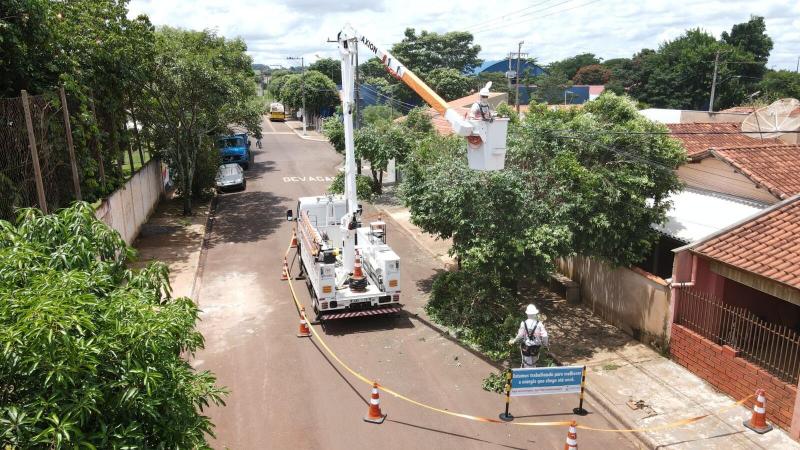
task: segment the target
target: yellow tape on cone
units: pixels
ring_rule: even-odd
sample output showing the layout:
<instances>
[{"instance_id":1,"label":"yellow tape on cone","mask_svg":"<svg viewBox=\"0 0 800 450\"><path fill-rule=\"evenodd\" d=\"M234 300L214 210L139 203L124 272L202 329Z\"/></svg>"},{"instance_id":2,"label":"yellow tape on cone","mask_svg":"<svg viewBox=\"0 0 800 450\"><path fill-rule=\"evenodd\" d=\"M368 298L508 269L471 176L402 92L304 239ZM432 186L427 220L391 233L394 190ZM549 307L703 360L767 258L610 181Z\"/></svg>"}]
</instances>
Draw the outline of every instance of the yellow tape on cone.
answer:
<instances>
[{"instance_id":1,"label":"yellow tape on cone","mask_svg":"<svg viewBox=\"0 0 800 450\"><path fill-rule=\"evenodd\" d=\"M495 419L455 412L435 407L415 400L405 396L389 388L371 380L351 368L335 354L322 338L316 329L302 312L299 314L305 319L313 335L329 355L343 368L359 380L370 386L376 384L379 389L399 399L420 407L443 414L474 421L509 425L542 427L547 426L569 426L573 421L527 422L507 422ZM675 428L697 422L713 414L707 414L651 427L632 429L616 429L598 428L581 425L577 425L578 429L601 432L631 433L636 432L649 432ZM292 297L299 311L302 311L302 306L295 292L290 274L284 270L288 278L288 282ZM725 408L717 412L721 413L740 405L754 396L750 395ZM290 253L291 247L288 248L286 255Z\"/></svg>"}]
</instances>

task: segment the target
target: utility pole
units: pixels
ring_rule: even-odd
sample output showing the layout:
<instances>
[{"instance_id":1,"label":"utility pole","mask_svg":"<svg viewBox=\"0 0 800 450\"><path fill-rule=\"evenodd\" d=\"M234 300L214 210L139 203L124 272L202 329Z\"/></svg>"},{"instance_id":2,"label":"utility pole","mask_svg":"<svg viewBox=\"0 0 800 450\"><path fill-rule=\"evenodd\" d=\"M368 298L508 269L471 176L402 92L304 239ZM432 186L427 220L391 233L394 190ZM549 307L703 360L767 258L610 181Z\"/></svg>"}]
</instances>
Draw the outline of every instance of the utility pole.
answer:
<instances>
[{"instance_id":1,"label":"utility pole","mask_svg":"<svg viewBox=\"0 0 800 450\"><path fill-rule=\"evenodd\" d=\"M715 57L713 74L711 90L710 95L710 99L708 111L709 113L713 112L713 108L715 95L716 83L718 70L719 58L719 50L717 50Z\"/></svg>"},{"instance_id":2,"label":"utility pole","mask_svg":"<svg viewBox=\"0 0 800 450\"><path fill-rule=\"evenodd\" d=\"M516 88L515 95L516 111L519 115L520 109L520 99L519 95L520 77L520 67L521 51L521 47L524 41L520 41L518 44L517 60L516 73Z\"/></svg>"},{"instance_id":3,"label":"utility pole","mask_svg":"<svg viewBox=\"0 0 800 450\"><path fill-rule=\"evenodd\" d=\"M307 115L305 97L305 78L304 57L287 57L288 60L301 60L301 86L302 106L303 114L302 112L303 126L303 136L307 135Z\"/></svg>"},{"instance_id":4,"label":"utility pole","mask_svg":"<svg viewBox=\"0 0 800 450\"><path fill-rule=\"evenodd\" d=\"M796 73L800 73L800 56L798 56L797 60Z\"/></svg>"}]
</instances>

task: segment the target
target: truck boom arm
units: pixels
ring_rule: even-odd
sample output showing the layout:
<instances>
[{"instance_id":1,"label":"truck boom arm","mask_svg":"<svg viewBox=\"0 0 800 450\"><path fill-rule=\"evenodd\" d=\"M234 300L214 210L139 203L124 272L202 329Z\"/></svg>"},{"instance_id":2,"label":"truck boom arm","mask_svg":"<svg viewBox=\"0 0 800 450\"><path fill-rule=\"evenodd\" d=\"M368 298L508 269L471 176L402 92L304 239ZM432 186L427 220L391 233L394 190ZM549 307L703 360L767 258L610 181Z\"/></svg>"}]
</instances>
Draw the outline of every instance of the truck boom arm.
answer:
<instances>
[{"instance_id":1,"label":"truck boom arm","mask_svg":"<svg viewBox=\"0 0 800 450\"><path fill-rule=\"evenodd\" d=\"M415 74L405 66L390 53L377 45L364 36L359 34L350 27L346 27L339 34L340 48L344 45L356 52L354 43L361 43L384 65L390 74L411 88L428 104L448 121L456 135L463 136L469 136L473 134L473 125L450 107L447 102L427 85Z\"/></svg>"}]
</instances>

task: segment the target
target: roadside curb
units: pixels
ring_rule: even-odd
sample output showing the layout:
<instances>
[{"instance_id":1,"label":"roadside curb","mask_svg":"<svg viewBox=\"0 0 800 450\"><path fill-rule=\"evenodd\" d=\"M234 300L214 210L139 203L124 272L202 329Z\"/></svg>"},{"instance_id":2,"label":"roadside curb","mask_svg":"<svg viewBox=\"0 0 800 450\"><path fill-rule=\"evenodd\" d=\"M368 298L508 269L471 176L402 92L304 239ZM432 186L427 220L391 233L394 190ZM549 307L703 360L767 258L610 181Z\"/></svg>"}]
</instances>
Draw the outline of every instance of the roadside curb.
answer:
<instances>
[{"instance_id":1,"label":"roadside curb","mask_svg":"<svg viewBox=\"0 0 800 450\"><path fill-rule=\"evenodd\" d=\"M191 295L190 297L196 305L199 305L199 293L208 252L208 245L213 227L219 196L215 193L211 201L202 239L201 242L200 252L191 291Z\"/></svg>"},{"instance_id":2,"label":"roadside curb","mask_svg":"<svg viewBox=\"0 0 800 450\"><path fill-rule=\"evenodd\" d=\"M317 138L310 136L304 136L299 132L293 128L287 125L287 129L288 128L296 135L300 138L306 140L318 142L328 142L328 138Z\"/></svg>"},{"instance_id":3,"label":"roadside curb","mask_svg":"<svg viewBox=\"0 0 800 450\"><path fill-rule=\"evenodd\" d=\"M413 317L428 327L438 332L472 354L499 370L503 370L507 368L505 363L493 361L479 351L468 346L455 336L448 328L422 317L418 313L407 312L408 315ZM602 414L606 414L624 426L635 429L636 424L629 421L617 411L617 407L601 395L594 393L592 389L587 386L585 393L588 398ZM373 204L378 211L386 215L430 255L441 264L443 270L449 270L445 262L425 245L417 236L417 234L392 217L389 211L382 206ZM655 449L658 445L652 438L641 432L626 433L632 442L638 443L649 449ZM558 356L551 353L549 354L558 365L563 365Z\"/></svg>"}]
</instances>

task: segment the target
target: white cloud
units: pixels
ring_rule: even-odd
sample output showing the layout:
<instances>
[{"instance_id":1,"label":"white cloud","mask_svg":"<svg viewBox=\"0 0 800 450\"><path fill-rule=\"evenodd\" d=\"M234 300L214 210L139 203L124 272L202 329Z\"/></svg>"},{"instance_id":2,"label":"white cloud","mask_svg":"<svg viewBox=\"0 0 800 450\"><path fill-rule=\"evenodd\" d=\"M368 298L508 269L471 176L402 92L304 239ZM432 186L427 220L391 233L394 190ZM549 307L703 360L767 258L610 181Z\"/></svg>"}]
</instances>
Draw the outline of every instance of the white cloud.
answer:
<instances>
[{"instance_id":1,"label":"white cloud","mask_svg":"<svg viewBox=\"0 0 800 450\"><path fill-rule=\"evenodd\" d=\"M643 48L657 48L663 40L673 39L689 28L700 28L718 36L734 24L746 21L751 14L765 15L768 33L775 43L768 66L778 69L794 69L800 52L800 3L781 0L708 0L701 2L689 0L541 0L534 2L519 0L492 1L468 0L453 1L409 0L396 1L360 0L168 0L131 0L131 14L147 13L155 24L197 29L214 29L228 37L240 36L247 42L250 53L256 62L287 65L286 56L303 56L312 62L317 55L336 57L335 46L325 41L334 37L346 22L376 42L387 47L400 40L406 27L441 32L471 29L482 48L481 57L488 60L501 58L516 47L517 41L524 40L523 50L544 63L584 52L591 52L603 58L628 57Z\"/></svg>"}]
</instances>

